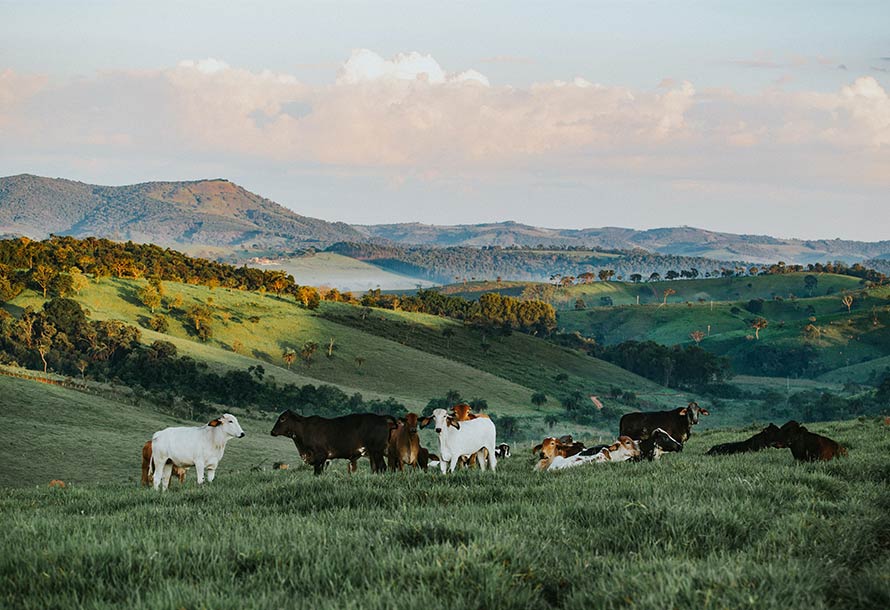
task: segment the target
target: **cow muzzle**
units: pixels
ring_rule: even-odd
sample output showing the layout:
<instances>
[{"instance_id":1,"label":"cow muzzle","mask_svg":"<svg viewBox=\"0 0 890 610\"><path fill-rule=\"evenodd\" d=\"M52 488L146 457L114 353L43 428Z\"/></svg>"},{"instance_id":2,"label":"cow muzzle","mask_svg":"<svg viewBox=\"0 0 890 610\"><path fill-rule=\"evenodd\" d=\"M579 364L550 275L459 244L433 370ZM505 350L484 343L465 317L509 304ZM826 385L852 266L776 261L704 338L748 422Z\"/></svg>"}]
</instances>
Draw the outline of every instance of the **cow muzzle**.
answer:
<instances>
[{"instance_id":1,"label":"cow muzzle","mask_svg":"<svg viewBox=\"0 0 890 610\"><path fill-rule=\"evenodd\" d=\"M442 430L441 428L436 428L435 430L437 434L440 434Z\"/></svg>"},{"instance_id":2,"label":"cow muzzle","mask_svg":"<svg viewBox=\"0 0 890 610\"><path fill-rule=\"evenodd\" d=\"M242 432L239 436L238 438L242 438L246 436L246 433Z\"/></svg>"}]
</instances>

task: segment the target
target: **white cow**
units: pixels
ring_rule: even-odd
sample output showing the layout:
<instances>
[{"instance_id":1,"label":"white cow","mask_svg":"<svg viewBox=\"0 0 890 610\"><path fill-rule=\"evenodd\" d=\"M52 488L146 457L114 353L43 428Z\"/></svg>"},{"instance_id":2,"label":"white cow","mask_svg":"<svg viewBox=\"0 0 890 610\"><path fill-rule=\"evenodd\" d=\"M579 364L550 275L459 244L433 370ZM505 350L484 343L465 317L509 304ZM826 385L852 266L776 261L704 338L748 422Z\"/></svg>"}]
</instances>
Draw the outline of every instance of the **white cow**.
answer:
<instances>
[{"instance_id":1,"label":"white cow","mask_svg":"<svg viewBox=\"0 0 890 610\"><path fill-rule=\"evenodd\" d=\"M439 441L439 467L444 474L450 462L450 472L454 472L460 457L477 454L477 460L482 470L486 468L483 449L487 449L488 455L488 462L493 472L496 468L497 458L495 457L496 439L496 431L494 423L488 418L478 418L467 421L459 422L442 408L434 410L432 416L421 420L421 427L425 427L431 421L435 421L435 428Z\"/></svg>"},{"instance_id":2,"label":"white cow","mask_svg":"<svg viewBox=\"0 0 890 610\"><path fill-rule=\"evenodd\" d=\"M168 488L173 466L186 467L195 466L198 484L203 484L206 471L208 481L214 481L215 471L223 455L227 441L231 438L243 438L245 434L236 417L230 414L225 414L211 421L206 425L198 427L170 427L155 433L152 439L152 458L154 465L153 483L156 490L160 489L163 482L163 491Z\"/></svg>"},{"instance_id":3,"label":"white cow","mask_svg":"<svg viewBox=\"0 0 890 610\"><path fill-rule=\"evenodd\" d=\"M640 443L626 436L620 436L617 442L607 447L603 447L597 451L594 447L567 458L559 456L554 457L546 470L561 470L590 463L621 462L640 458Z\"/></svg>"}]
</instances>

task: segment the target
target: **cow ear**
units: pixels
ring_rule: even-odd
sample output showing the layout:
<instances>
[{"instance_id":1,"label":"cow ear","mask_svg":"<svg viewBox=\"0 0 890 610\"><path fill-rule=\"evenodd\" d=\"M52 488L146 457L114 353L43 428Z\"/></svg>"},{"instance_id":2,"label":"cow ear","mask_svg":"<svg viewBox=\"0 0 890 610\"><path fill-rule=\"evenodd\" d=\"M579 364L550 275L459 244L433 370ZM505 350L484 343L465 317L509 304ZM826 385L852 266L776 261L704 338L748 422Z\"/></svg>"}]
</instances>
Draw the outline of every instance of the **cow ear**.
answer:
<instances>
[{"instance_id":1,"label":"cow ear","mask_svg":"<svg viewBox=\"0 0 890 610\"><path fill-rule=\"evenodd\" d=\"M424 417L419 419L418 423L420 428L425 428L431 422L432 418L430 417Z\"/></svg>"},{"instance_id":2,"label":"cow ear","mask_svg":"<svg viewBox=\"0 0 890 610\"><path fill-rule=\"evenodd\" d=\"M685 416L688 410L687 408L684 408L679 411L679 415L683 416L684 414Z\"/></svg>"},{"instance_id":3,"label":"cow ear","mask_svg":"<svg viewBox=\"0 0 890 610\"><path fill-rule=\"evenodd\" d=\"M448 418L447 423L447 424L452 426L459 430L460 428L460 423L456 420L453 418Z\"/></svg>"},{"instance_id":4,"label":"cow ear","mask_svg":"<svg viewBox=\"0 0 890 610\"><path fill-rule=\"evenodd\" d=\"M222 423L220 419L218 418L209 422L208 425L212 427L216 427L220 425Z\"/></svg>"},{"instance_id":5,"label":"cow ear","mask_svg":"<svg viewBox=\"0 0 890 610\"><path fill-rule=\"evenodd\" d=\"M699 410L700 415L704 415L706 416L710 415L709 411L706 409L703 408Z\"/></svg>"},{"instance_id":6,"label":"cow ear","mask_svg":"<svg viewBox=\"0 0 890 610\"><path fill-rule=\"evenodd\" d=\"M534 446L532 450L532 453L535 454L539 453L542 449L543 448L543 444L539 444L535 446Z\"/></svg>"},{"instance_id":7,"label":"cow ear","mask_svg":"<svg viewBox=\"0 0 890 610\"><path fill-rule=\"evenodd\" d=\"M469 413L468 411L467 416L469 420L471 420L476 419L478 416L472 413Z\"/></svg>"}]
</instances>

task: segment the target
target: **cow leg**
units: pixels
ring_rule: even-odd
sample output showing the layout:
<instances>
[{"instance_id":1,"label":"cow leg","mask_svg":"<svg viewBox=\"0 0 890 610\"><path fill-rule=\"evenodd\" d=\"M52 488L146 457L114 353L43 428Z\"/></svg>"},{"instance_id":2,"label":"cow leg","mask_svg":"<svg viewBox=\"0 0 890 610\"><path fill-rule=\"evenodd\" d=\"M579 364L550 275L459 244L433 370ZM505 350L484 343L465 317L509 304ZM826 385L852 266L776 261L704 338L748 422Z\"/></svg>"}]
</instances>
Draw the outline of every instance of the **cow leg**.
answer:
<instances>
[{"instance_id":1,"label":"cow leg","mask_svg":"<svg viewBox=\"0 0 890 610\"><path fill-rule=\"evenodd\" d=\"M197 477L197 481L198 485L202 485L204 483L205 475L205 466L203 461L196 461L195 464L196 473Z\"/></svg>"},{"instance_id":2,"label":"cow leg","mask_svg":"<svg viewBox=\"0 0 890 610\"><path fill-rule=\"evenodd\" d=\"M172 474L173 465L171 461L167 460L161 470L162 470L163 490L168 490Z\"/></svg>"},{"instance_id":3,"label":"cow leg","mask_svg":"<svg viewBox=\"0 0 890 610\"><path fill-rule=\"evenodd\" d=\"M207 479L208 482L212 482L214 480L216 467L212 465L208 465L206 469Z\"/></svg>"},{"instance_id":4,"label":"cow leg","mask_svg":"<svg viewBox=\"0 0 890 610\"><path fill-rule=\"evenodd\" d=\"M480 450L474 455L481 471L486 471L486 460L484 450Z\"/></svg>"},{"instance_id":5,"label":"cow leg","mask_svg":"<svg viewBox=\"0 0 890 610\"><path fill-rule=\"evenodd\" d=\"M321 475L324 469L325 465L325 461L323 460L321 461L317 461L313 462L314 474L317 476Z\"/></svg>"},{"instance_id":6,"label":"cow leg","mask_svg":"<svg viewBox=\"0 0 890 610\"><path fill-rule=\"evenodd\" d=\"M154 468L153 481L153 486L155 490L160 490L162 487L162 483L164 476L164 468L163 466L159 468L155 464ZM153 461L157 459L157 456L153 456Z\"/></svg>"},{"instance_id":7,"label":"cow leg","mask_svg":"<svg viewBox=\"0 0 890 610\"><path fill-rule=\"evenodd\" d=\"M490 468L493 473L496 469L497 459L495 453L493 449L489 449L488 459Z\"/></svg>"},{"instance_id":8,"label":"cow leg","mask_svg":"<svg viewBox=\"0 0 890 610\"><path fill-rule=\"evenodd\" d=\"M450 472L453 473L456 469L460 456L456 455L454 456L453 456L450 462Z\"/></svg>"},{"instance_id":9,"label":"cow leg","mask_svg":"<svg viewBox=\"0 0 890 610\"><path fill-rule=\"evenodd\" d=\"M444 457L440 457L439 464L442 475L446 473L448 467L448 463L445 461Z\"/></svg>"}]
</instances>

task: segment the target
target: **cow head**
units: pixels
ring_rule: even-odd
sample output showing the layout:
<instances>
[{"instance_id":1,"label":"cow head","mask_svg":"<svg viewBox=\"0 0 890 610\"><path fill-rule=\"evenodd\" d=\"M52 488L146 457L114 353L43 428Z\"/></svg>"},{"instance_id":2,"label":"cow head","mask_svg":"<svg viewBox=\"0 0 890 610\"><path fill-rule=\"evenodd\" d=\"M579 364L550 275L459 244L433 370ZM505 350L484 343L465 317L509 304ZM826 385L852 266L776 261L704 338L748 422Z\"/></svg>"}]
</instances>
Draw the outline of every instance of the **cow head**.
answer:
<instances>
[{"instance_id":1,"label":"cow head","mask_svg":"<svg viewBox=\"0 0 890 610\"><path fill-rule=\"evenodd\" d=\"M460 424L453 416L448 414L444 409L439 408L433 411L432 418L435 423L435 430L437 434L441 434L449 425L456 429L460 430Z\"/></svg>"},{"instance_id":2,"label":"cow head","mask_svg":"<svg viewBox=\"0 0 890 610\"><path fill-rule=\"evenodd\" d=\"M453 416L458 422L467 421L474 419L477 417L475 414L471 413L471 406L465 403L461 403L456 405L452 408Z\"/></svg>"},{"instance_id":3,"label":"cow head","mask_svg":"<svg viewBox=\"0 0 890 610\"><path fill-rule=\"evenodd\" d=\"M232 437L241 438L245 436L245 433L238 422L237 418L233 415L227 413L209 422L208 426L215 428Z\"/></svg>"},{"instance_id":4,"label":"cow head","mask_svg":"<svg viewBox=\"0 0 890 610\"><path fill-rule=\"evenodd\" d=\"M417 434L418 428L419 419L417 415L413 413L408 413L404 418L400 418L399 422L406 426L408 433L413 434Z\"/></svg>"},{"instance_id":5,"label":"cow head","mask_svg":"<svg viewBox=\"0 0 890 610\"><path fill-rule=\"evenodd\" d=\"M511 458L511 450L509 444L503 443L496 448L496 455L499 451L500 454L499 457L504 458Z\"/></svg>"},{"instance_id":6,"label":"cow head","mask_svg":"<svg viewBox=\"0 0 890 610\"><path fill-rule=\"evenodd\" d=\"M557 439L559 443L566 445L572 445L574 441L573 437L571 434L567 434L562 436Z\"/></svg>"},{"instance_id":7,"label":"cow head","mask_svg":"<svg viewBox=\"0 0 890 610\"><path fill-rule=\"evenodd\" d=\"M639 442L634 440L627 436L620 436L616 443L603 450L608 458L608 461L626 461L632 459L638 458L640 454Z\"/></svg>"},{"instance_id":8,"label":"cow head","mask_svg":"<svg viewBox=\"0 0 890 610\"><path fill-rule=\"evenodd\" d=\"M553 437L549 437L544 439L538 447L540 447L539 459L550 459L556 456L558 452L558 448L559 444L557 439Z\"/></svg>"},{"instance_id":9,"label":"cow head","mask_svg":"<svg viewBox=\"0 0 890 610\"><path fill-rule=\"evenodd\" d=\"M699 407L698 403L693 401L689 403L687 407L679 410L679 415L686 417L691 425L696 425L699 421L699 416L704 415L706 416L710 414L708 410Z\"/></svg>"},{"instance_id":10,"label":"cow head","mask_svg":"<svg viewBox=\"0 0 890 610\"><path fill-rule=\"evenodd\" d=\"M292 436L293 432L292 428L294 423L300 420L300 416L290 410L288 410L281 413L277 419L270 433L273 436Z\"/></svg>"},{"instance_id":11,"label":"cow head","mask_svg":"<svg viewBox=\"0 0 890 610\"><path fill-rule=\"evenodd\" d=\"M785 438L780 428L771 423L769 425L756 435L759 446L774 448L785 448Z\"/></svg>"}]
</instances>

